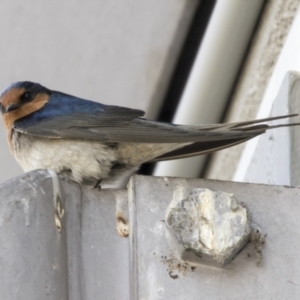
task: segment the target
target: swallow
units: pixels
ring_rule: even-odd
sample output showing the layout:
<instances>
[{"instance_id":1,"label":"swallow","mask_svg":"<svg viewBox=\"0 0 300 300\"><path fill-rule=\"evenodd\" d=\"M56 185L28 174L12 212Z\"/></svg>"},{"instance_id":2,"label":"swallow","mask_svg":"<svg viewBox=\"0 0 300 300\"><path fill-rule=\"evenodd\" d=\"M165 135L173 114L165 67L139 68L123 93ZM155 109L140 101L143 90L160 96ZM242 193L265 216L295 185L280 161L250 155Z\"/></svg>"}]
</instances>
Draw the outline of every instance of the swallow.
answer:
<instances>
[{"instance_id":1,"label":"swallow","mask_svg":"<svg viewBox=\"0 0 300 300\"><path fill-rule=\"evenodd\" d=\"M144 112L140 110L116 106L107 105L51 90L37 83L25 81L13 83L0 94L0 109L7 132L9 146L12 154L25 172L37 169L52 169L58 174L66 175L80 184L91 185L98 188L104 184L115 184L119 180L134 173L144 162L155 162L204 154L236 145L253 138L263 133L268 129L284 126L299 125L299 123L270 126L261 123L267 121L297 116L296 114L243 122L222 124L204 125L179 125L148 120L143 118Z\"/></svg>"}]
</instances>

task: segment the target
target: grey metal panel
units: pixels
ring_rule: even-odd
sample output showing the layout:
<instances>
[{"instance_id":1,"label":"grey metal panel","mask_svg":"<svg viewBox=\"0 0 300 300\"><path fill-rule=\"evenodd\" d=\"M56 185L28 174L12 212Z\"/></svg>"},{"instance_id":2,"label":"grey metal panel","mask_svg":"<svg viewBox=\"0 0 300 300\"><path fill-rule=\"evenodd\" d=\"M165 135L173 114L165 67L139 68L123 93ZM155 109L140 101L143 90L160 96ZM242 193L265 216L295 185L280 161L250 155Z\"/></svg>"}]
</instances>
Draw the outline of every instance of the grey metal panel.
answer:
<instances>
[{"instance_id":1,"label":"grey metal panel","mask_svg":"<svg viewBox=\"0 0 300 300\"><path fill-rule=\"evenodd\" d=\"M0 299L68 299L68 271L67 258L66 235L65 231L58 233L54 221L54 211L52 187L51 181L40 173L34 172L14 179L5 184L0 186L0 264L1 268L0 277Z\"/></svg>"},{"instance_id":2,"label":"grey metal panel","mask_svg":"<svg viewBox=\"0 0 300 300\"><path fill-rule=\"evenodd\" d=\"M118 300L120 299L129 300L129 247L128 238L123 238L119 236L116 228L116 196L117 191L104 190L100 192L96 190L92 191L89 189L83 189L82 215L81 226L81 244L83 264L82 271L83 294L81 299L101 299ZM120 191L121 195L127 198L127 191Z\"/></svg>"},{"instance_id":3,"label":"grey metal panel","mask_svg":"<svg viewBox=\"0 0 300 300\"><path fill-rule=\"evenodd\" d=\"M62 196L65 212L61 234L57 231L54 221L54 211L52 185L51 178L47 171L38 170L14 179L0 186L0 263L1 267L0 278L0 299L54 299L129 299L129 277L128 273L129 265L128 240L119 236L116 229L116 200L120 198L127 199L127 191L107 190L100 191L82 187L67 179L60 180Z\"/></svg>"},{"instance_id":4,"label":"grey metal panel","mask_svg":"<svg viewBox=\"0 0 300 300\"><path fill-rule=\"evenodd\" d=\"M298 225L300 210L300 189L285 187L193 179L167 178L161 178L134 176L131 180L129 186L129 202L130 224L133 231L130 241L132 265L131 278L131 299L256 299L299 299L300 295L299 285L300 271L300 259L298 253L300 246L300 230ZM238 200L243 202L249 209L253 224L263 235L267 233L266 242L262 249L262 257L260 257L259 249L255 250L254 244L248 244L229 265L222 269L199 266L195 268L178 260L175 248L165 227L164 219L166 210L175 193L182 193L183 198L192 189L197 187L233 193Z\"/></svg>"},{"instance_id":5,"label":"grey metal panel","mask_svg":"<svg viewBox=\"0 0 300 300\"><path fill-rule=\"evenodd\" d=\"M131 263L129 267L129 250L128 239L121 238L117 233L115 215L117 202L121 199L126 200L127 190L106 190L100 191L82 187L67 179L60 180L65 212L61 234L57 231L54 220L52 180L47 171L37 170L10 181L0 186L0 266L0 299L100 299L197 299L201 298L212 299L298 299L300 295L298 287L300 275L300 260L298 256L298 250L300 246L300 229L297 225L300 211L300 189L284 187L192 179L162 178L134 176L129 184L130 240ZM175 193L185 197L190 190L197 187L233 193L236 198L247 206L250 212L253 226L261 231L262 235L267 234L266 243L262 249L262 258L256 244L249 244L225 269L218 269L202 266L193 267L178 259L174 242L165 227L164 219L166 210ZM129 276L132 282L129 287Z\"/></svg>"}]
</instances>

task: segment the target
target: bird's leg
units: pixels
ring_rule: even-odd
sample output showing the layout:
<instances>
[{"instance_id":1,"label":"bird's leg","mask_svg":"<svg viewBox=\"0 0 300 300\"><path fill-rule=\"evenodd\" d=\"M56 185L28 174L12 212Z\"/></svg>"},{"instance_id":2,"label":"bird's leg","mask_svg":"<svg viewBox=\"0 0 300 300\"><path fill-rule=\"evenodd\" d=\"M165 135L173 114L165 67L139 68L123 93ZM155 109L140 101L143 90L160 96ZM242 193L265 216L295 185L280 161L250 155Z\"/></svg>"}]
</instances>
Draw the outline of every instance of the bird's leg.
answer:
<instances>
[{"instance_id":1,"label":"bird's leg","mask_svg":"<svg viewBox=\"0 0 300 300\"><path fill-rule=\"evenodd\" d=\"M98 179L94 187L92 188L96 189L101 190L101 183L102 179L99 180Z\"/></svg>"}]
</instances>

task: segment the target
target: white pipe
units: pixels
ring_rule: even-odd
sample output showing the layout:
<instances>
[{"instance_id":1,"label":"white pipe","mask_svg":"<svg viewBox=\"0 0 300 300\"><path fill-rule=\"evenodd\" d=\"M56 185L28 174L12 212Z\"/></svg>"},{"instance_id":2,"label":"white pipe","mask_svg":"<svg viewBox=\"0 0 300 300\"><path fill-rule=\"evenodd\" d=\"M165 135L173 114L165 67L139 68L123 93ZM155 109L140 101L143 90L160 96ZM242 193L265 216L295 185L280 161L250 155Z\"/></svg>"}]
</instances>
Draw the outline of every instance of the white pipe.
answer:
<instances>
[{"instance_id":1,"label":"white pipe","mask_svg":"<svg viewBox=\"0 0 300 300\"><path fill-rule=\"evenodd\" d=\"M259 14L263 4L263 0L250 0L246 1L236 0L220 0L216 4L204 38L198 53L173 122L179 124L216 123L220 120L230 93L234 83L250 39ZM191 158L159 163L156 168L154 175L159 176L167 176L194 177L198 176L204 161L203 157L200 156Z\"/></svg>"}]
</instances>

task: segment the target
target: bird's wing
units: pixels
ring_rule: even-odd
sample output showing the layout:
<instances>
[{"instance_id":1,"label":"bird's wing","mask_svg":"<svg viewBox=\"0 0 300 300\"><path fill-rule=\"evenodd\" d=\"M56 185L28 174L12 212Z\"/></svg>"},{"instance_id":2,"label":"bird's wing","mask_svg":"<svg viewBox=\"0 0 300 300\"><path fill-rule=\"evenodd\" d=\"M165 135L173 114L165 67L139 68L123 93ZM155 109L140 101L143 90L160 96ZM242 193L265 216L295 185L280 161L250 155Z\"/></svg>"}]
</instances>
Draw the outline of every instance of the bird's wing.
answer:
<instances>
[{"instance_id":1,"label":"bird's wing","mask_svg":"<svg viewBox=\"0 0 300 300\"><path fill-rule=\"evenodd\" d=\"M108 106L57 92L53 92L48 103L43 108L28 116L18 120L14 124L14 130L30 135L46 138L56 138L75 139L96 140L102 142L130 142L153 143L191 143L195 142L228 141L242 141L253 137L264 132L268 126L264 124L244 127L244 125L259 123L260 121L230 124L206 126L199 125L191 126L185 126L156 122L140 118L144 115L144 111L115 106Z\"/></svg>"}]
</instances>

